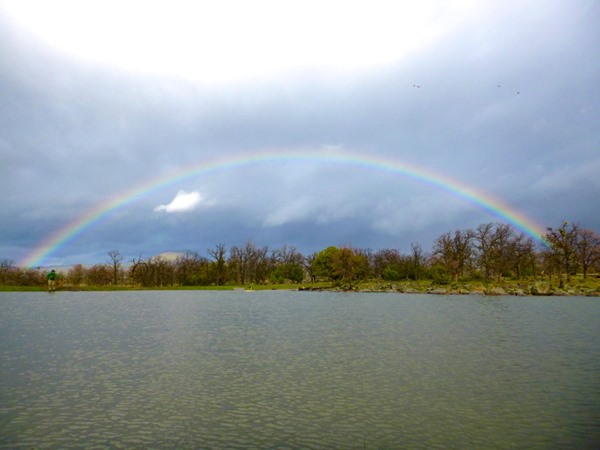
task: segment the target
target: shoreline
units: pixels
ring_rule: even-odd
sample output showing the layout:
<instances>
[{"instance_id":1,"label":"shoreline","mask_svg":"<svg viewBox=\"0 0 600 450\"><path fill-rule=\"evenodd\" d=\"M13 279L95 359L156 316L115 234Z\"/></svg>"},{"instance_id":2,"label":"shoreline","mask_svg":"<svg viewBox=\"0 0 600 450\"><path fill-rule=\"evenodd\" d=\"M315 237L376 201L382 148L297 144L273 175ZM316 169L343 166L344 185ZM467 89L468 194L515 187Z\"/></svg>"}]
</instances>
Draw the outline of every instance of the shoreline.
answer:
<instances>
[{"instance_id":1,"label":"shoreline","mask_svg":"<svg viewBox=\"0 0 600 450\"><path fill-rule=\"evenodd\" d=\"M508 288L496 286L485 288L449 287L449 288L437 286L421 290L412 288L394 287L382 287L342 288L338 287L334 288L298 288L297 291L320 291L343 292L372 293L424 294L435 295L466 295L489 296L517 296L524 297L547 296L576 297L574 296L600 297L600 291L588 289L561 289L555 288L545 289L541 289L535 286L527 288Z\"/></svg>"},{"instance_id":2,"label":"shoreline","mask_svg":"<svg viewBox=\"0 0 600 450\"><path fill-rule=\"evenodd\" d=\"M369 282L361 282L354 285L341 285L321 282L300 284L282 284L207 286L176 286L150 287L123 285L112 286L78 285L58 285L56 292L111 291L138 291L142 290L157 291L198 290L214 291L221 290L244 291L279 290L306 292L327 292L393 293L406 294L501 296L561 296L565 297L574 296L600 297L600 282L596 279L590 280L578 280L559 287L556 283L545 280L522 282L510 282L490 283L469 281L450 283L446 285L435 284L428 280L416 281L390 282L373 281ZM43 286L0 286L0 292L47 292L47 288Z\"/></svg>"}]
</instances>

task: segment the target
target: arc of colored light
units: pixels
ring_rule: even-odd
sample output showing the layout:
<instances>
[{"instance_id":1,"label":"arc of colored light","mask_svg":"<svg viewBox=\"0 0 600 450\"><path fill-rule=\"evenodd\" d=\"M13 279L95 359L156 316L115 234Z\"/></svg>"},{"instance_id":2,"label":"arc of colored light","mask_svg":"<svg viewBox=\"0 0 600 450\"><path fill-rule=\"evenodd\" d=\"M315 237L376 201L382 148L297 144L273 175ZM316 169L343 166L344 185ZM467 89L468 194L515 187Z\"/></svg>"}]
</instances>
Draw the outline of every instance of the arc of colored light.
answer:
<instances>
[{"instance_id":1,"label":"arc of colored light","mask_svg":"<svg viewBox=\"0 0 600 450\"><path fill-rule=\"evenodd\" d=\"M277 152L270 151L244 155L236 155L220 158L188 167L165 176L158 177L134 187L107 200L98 204L48 237L23 260L20 265L26 267L37 267L45 258L72 240L112 211L119 209L154 191L199 175L219 171L230 170L244 165L274 162L306 162L332 164L351 165L398 174L415 179L446 191L476 205L495 216L507 221L526 234L538 241L544 243L543 228L521 213L500 200L492 197L461 182L430 170L399 162L392 159L358 153L331 151L307 151Z\"/></svg>"}]
</instances>

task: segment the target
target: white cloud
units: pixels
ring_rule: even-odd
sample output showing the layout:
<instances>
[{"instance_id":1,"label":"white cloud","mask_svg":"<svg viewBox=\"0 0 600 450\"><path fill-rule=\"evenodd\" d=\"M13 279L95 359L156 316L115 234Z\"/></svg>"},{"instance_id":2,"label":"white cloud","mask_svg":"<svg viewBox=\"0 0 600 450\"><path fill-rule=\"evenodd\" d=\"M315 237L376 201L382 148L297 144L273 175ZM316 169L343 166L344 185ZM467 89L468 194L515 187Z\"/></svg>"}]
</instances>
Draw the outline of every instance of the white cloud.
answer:
<instances>
[{"instance_id":1,"label":"white cloud","mask_svg":"<svg viewBox=\"0 0 600 450\"><path fill-rule=\"evenodd\" d=\"M154 211L164 211L168 213L176 213L181 212L190 211L196 208L200 203L203 198L199 192L197 191L190 192L188 193L184 191L179 191L173 200L169 204L165 205L160 205L155 208Z\"/></svg>"},{"instance_id":2,"label":"white cloud","mask_svg":"<svg viewBox=\"0 0 600 450\"><path fill-rule=\"evenodd\" d=\"M217 2L110 0L82 2L78 0L22 0L8 3L5 8L12 19L49 45L81 59L114 65L137 72L167 74L209 82L220 82L225 79L235 80L259 77L272 73L283 73L303 67L330 69L356 69L390 63L441 37L454 25L470 15L474 9L471 0L455 0L452 4L452 14L441 15L437 0L399 3L389 0L375 0L354 2L310 0L288 3L275 0L228 0Z\"/></svg>"}]
</instances>

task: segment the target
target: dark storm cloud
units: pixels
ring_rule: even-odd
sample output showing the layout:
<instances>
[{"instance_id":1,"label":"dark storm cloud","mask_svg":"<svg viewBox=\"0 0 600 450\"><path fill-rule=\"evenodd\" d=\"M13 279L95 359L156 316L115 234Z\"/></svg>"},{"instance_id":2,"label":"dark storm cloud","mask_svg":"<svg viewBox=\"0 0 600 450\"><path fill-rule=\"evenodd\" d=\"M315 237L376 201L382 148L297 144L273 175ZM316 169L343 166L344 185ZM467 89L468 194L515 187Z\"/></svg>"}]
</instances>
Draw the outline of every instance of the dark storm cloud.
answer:
<instances>
[{"instance_id":1,"label":"dark storm cloud","mask_svg":"<svg viewBox=\"0 0 600 450\"><path fill-rule=\"evenodd\" d=\"M0 148L3 197L0 258L20 259L49 235L109 198L155 177L230 154L251 154L258 151L319 150L352 151L381 156L435 170L504 200L544 226L555 226L564 220L579 221L584 227L600 229L597 204L600 167L599 104L600 55L599 8L594 2L525 2L523 6L495 4L452 34L378 70L333 77L309 71L273 78L211 86L167 77L143 76L73 60L47 49L9 25L0 32ZM250 166L189 179L151 193L93 226L55 254L60 261L95 260L116 247L129 256L172 250L204 250L220 242L231 246L251 239L262 245L296 245L300 250L313 251L328 245L407 248L410 242L420 241L426 249L440 233L497 219L467 203L421 183L372 171L305 164L298 166ZM179 190L199 193L209 203L184 213L155 212L155 207L171 203Z\"/></svg>"}]
</instances>

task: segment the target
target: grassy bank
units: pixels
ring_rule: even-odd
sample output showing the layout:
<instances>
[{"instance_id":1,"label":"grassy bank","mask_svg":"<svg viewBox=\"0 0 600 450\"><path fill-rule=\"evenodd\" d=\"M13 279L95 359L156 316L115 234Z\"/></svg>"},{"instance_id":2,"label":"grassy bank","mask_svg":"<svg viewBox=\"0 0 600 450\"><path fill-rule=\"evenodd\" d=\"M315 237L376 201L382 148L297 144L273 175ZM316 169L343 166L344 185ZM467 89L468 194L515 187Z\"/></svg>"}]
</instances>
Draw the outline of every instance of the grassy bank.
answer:
<instances>
[{"instance_id":1,"label":"grassy bank","mask_svg":"<svg viewBox=\"0 0 600 450\"><path fill-rule=\"evenodd\" d=\"M498 282L492 282L488 280L463 280L441 285L428 280L389 282L375 280L358 282L351 285L343 285L325 282L294 284L270 284L235 286L172 286L151 288L138 286L102 286L84 285L80 286L62 285L57 288L61 291L121 291L144 290L286 290L313 291L349 291L374 292L423 293L445 295L516 295L520 296L537 295L570 296L600 296L600 277L589 277L585 280L581 277L573 277L570 282L561 283L556 279L502 280ZM25 292L46 291L46 286L0 286L0 291L17 292Z\"/></svg>"},{"instance_id":2,"label":"grassy bank","mask_svg":"<svg viewBox=\"0 0 600 450\"><path fill-rule=\"evenodd\" d=\"M443 285L437 285L427 281L409 281L393 283L369 282L361 283L357 286L357 290L364 291L381 292L424 293L446 295L513 295L524 296L535 295L558 296L600 296L600 279L589 279L574 279L568 283L561 283L557 280L509 280L497 282L489 282L477 280L467 280L454 282Z\"/></svg>"},{"instance_id":3,"label":"grassy bank","mask_svg":"<svg viewBox=\"0 0 600 450\"><path fill-rule=\"evenodd\" d=\"M159 291L162 290L232 290L235 288L231 286L179 286L157 287L148 287L124 285L80 285L76 286L66 285L59 285L56 290L59 291L75 292L84 291L130 291L153 290ZM43 286L0 286L0 292L43 292L47 291L47 287Z\"/></svg>"}]
</instances>

